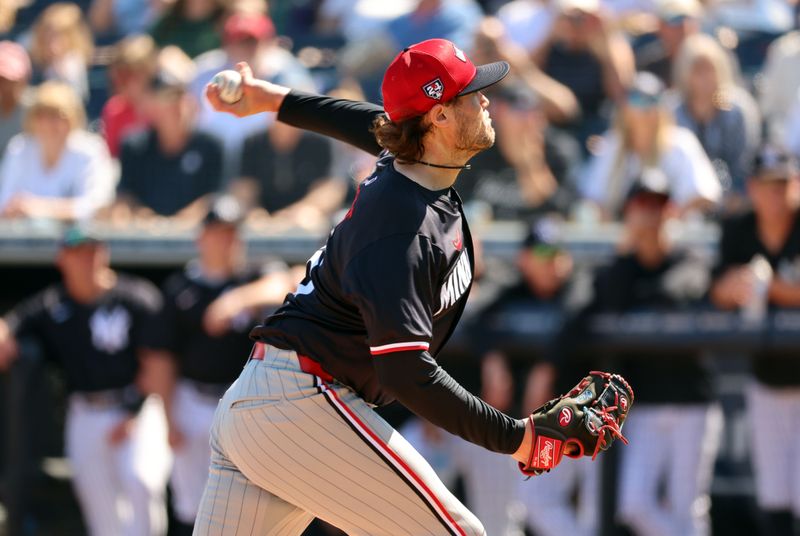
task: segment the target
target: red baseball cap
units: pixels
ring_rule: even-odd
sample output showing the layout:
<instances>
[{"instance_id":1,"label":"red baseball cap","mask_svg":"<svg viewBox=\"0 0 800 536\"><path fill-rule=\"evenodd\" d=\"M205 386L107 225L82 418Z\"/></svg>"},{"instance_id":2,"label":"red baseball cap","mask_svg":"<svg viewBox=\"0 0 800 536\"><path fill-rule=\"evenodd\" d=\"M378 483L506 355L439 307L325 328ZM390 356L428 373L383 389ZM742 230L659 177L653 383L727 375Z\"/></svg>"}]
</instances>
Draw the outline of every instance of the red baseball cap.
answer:
<instances>
[{"instance_id":1,"label":"red baseball cap","mask_svg":"<svg viewBox=\"0 0 800 536\"><path fill-rule=\"evenodd\" d=\"M396 122L427 113L436 103L444 103L456 97L483 89L503 79L509 73L509 65L504 61L475 66L465 54L453 43L444 39L430 39L406 48L394 59L387 69L382 82L382 93L384 109L391 121Z\"/></svg>"},{"instance_id":2,"label":"red baseball cap","mask_svg":"<svg viewBox=\"0 0 800 536\"><path fill-rule=\"evenodd\" d=\"M229 43L235 42L249 38L258 40L262 40L271 37L275 35L275 28L273 23L270 18L265 15L258 13L235 13L226 20L223 30L223 36L224 42Z\"/></svg>"}]
</instances>

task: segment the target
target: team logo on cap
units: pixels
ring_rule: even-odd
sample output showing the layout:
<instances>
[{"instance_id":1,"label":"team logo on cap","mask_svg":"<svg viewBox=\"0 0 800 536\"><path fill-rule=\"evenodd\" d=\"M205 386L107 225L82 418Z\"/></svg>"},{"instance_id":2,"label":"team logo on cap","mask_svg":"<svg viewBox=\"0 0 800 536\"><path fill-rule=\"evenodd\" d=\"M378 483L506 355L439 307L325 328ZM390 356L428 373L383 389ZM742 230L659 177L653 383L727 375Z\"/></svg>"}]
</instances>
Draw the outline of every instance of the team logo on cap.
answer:
<instances>
[{"instance_id":1,"label":"team logo on cap","mask_svg":"<svg viewBox=\"0 0 800 536\"><path fill-rule=\"evenodd\" d=\"M443 95L444 90L444 86L440 78L436 78L423 86L422 89L426 96L435 100L441 100Z\"/></svg>"}]
</instances>

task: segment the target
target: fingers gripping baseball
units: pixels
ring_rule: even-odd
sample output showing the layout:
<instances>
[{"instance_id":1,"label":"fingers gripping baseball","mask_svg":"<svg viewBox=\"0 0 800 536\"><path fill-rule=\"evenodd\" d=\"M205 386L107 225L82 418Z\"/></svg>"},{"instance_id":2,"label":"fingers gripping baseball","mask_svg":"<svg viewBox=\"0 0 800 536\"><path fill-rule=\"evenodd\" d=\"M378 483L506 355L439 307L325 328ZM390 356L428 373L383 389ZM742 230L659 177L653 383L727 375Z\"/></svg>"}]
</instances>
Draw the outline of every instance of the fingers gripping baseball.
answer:
<instances>
[{"instance_id":1,"label":"fingers gripping baseball","mask_svg":"<svg viewBox=\"0 0 800 536\"><path fill-rule=\"evenodd\" d=\"M520 471L529 476L537 475L556 467L564 456L572 457L591 456L593 460L601 450L607 450L617 438L628 443L621 430L634 398L633 389L620 375L593 371L565 395L547 402L529 416L529 425L533 433L527 462L519 462Z\"/></svg>"},{"instance_id":2,"label":"fingers gripping baseball","mask_svg":"<svg viewBox=\"0 0 800 536\"><path fill-rule=\"evenodd\" d=\"M223 71L215 75L206 87L205 91L207 100L216 111L229 113L238 117L243 117L264 112L277 112L285 96L289 92L289 88L254 78L251 68L246 62L241 62L236 65L236 71Z\"/></svg>"}]
</instances>

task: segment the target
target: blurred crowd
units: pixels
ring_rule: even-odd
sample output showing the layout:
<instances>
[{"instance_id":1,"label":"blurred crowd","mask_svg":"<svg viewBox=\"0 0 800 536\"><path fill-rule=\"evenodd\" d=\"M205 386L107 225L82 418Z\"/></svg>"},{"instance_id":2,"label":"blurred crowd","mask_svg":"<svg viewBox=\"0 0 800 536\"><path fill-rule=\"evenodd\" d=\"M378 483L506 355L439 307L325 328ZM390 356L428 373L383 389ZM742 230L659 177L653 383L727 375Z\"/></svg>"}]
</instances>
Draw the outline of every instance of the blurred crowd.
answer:
<instances>
[{"instance_id":1,"label":"blurred crowd","mask_svg":"<svg viewBox=\"0 0 800 536\"><path fill-rule=\"evenodd\" d=\"M518 220L545 213L580 222L618 220L625 191L645 169L658 169L666 175L683 218L717 218L746 204L745 179L757 146L767 140L800 154L800 75L794 74L800 58L794 5L780 0L701 2L697 0L483 0L412 0L397 2L319 0L310 2L251 0L86 0L79 2L4 2L0 31L5 36L0 57L0 215L5 218L105 219L120 226L167 220L177 224L196 224L211 193L233 193L248 208L248 223L258 228L300 227L321 230L330 226L372 163L364 154L292 129L265 115L241 120L212 111L202 92L214 73L247 60L257 76L293 88L379 102L381 75L390 60L402 47L434 36L457 42L477 63L503 59L512 64L512 76L488 93L498 144L474 160L472 171L460 177L458 188L475 221Z\"/></svg>"},{"instance_id":2,"label":"blurred crowd","mask_svg":"<svg viewBox=\"0 0 800 536\"><path fill-rule=\"evenodd\" d=\"M300 90L380 103L380 81L387 64L405 46L436 36L452 40L477 63L506 60L512 73L488 95L497 144L474 158L455 184L473 224L520 221L530 230L515 259L513 284L495 293L478 272L470 319L482 398L499 408L522 416L553 396L566 391L590 368L605 364L575 346L593 313L645 310L668 312L709 304L760 321L767 310L800 307L800 172L800 36L796 4L780 0L239 0L85 0L75 3L13 0L0 6L0 207L0 219L95 221L125 229L164 226L198 230L198 258L157 289L145 281L130 281L112 271L104 243L79 227L62 240L58 261L64 283L15 308L0 324L0 369L9 367L19 353L15 339L27 335L49 342L73 318L91 326L74 344L87 352L125 355L130 367L88 380L66 345L48 343L67 373L71 415L106 419L99 424L75 424L67 441L85 520L96 534L121 534L123 522L97 494L97 475L76 468L100 465L87 443L134 441L125 388L136 383L142 394L158 393L168 409L161 429L174 455L171 483L179 529L188 535L206 475L208 430L217 398L247 356L247 330L268 307L277 305L301 278L286 265L247 271L240 229L275 233L296 228L326 232L340 216L375 160L356 149L291 127L266 114L240 119L213 111L202 95L213 74L247 60L258 77ZM636 407L623 429L629 440L619 466L615 518L639 536L708 535L711 477L723 422L711 374L699 346L691 351L624 352L611 356L636 390ZM598 464L567 461L552 473L521 484L508 458L484 452L412 419L402 431L444 477L463 476L465 498L492 535L517 535L526 527L539 536L598 533ZM753 423L752 458L762 534L791 534L800 519L800 438L793 424L800 409L800 372L791 350L756 354L746 396ZM106 460L105 475L122 472L114 485L131 499L141 535L165 529L149 501L163 505L170 462L147 478L128 470L133 458ZM565 246L558 225L565 220L588 226L617 221L623 230L610 263L600 267L578 266ZM491 333L519 308L562 315L554 342L546 350L514 352ZM673 220L718 222L722 231L715 260L673 246L666 231ZM222 364L214 356L236 349L235 361ZM131 328L135 336L109 339L107 333Z\"/></svg>"}]
</instances>

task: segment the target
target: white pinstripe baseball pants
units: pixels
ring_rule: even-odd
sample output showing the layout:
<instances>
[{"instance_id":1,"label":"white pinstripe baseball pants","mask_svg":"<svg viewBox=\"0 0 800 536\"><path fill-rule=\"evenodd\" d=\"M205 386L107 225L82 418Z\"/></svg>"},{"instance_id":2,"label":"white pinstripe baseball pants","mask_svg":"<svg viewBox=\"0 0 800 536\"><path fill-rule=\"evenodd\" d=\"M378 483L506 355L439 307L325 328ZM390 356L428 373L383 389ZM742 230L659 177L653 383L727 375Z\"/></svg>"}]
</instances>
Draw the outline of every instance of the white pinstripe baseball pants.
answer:
<instances>
[{"instance_id":1,"label":"white pinstripe baseball pants","mask_svg":"<svg viewBox=\"0 0 800 536\"><path fill-rule=\"evenodd\" d=\"M296 352L267 347L263 361L251 359L238 379L227 392L218 406L211 434L212 455L208 481L195 525L194 535L300 535L315 516L352 535L387 536L459 535L480 536L486 534L479 520L447 490L430 466L409 443L352 391L338 384L327 384L316 376L301 371Z\"/></svg>"},{"instance_id":2,"label":"white pinstripe baseball pants","mask_svg":"<svg viewBox=\"0 0 800 536\"><path fill-rule=\"evenodd\" d=\"M108 434L127 414L120 408L92 408L75 395L69 401L66 425L65 450L73 472L73 484L89 536L154 536L166 533L167 519L164 496L172 458L167 442L166 420L160 400L148 398L139 413L127 438L116 446L109 444Z\"/></svg>"},{"instance_id":3,"label":"white pinstripe baseball pants","mask_svg":"<svg viewBox=\"0 0 800 536\"><path fill-rule=\"evenodd\" d=\"M800 449L800 389L794 387L782 388L771 387L754 380L747 388L747 400L752 437L752 460L755 478L756 498L759 507L766 510L791 510L795 517L800 517L800 463L798 459L798 449Z\"/></svg>"}]
</instances>

